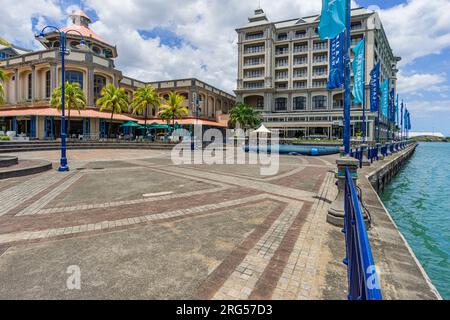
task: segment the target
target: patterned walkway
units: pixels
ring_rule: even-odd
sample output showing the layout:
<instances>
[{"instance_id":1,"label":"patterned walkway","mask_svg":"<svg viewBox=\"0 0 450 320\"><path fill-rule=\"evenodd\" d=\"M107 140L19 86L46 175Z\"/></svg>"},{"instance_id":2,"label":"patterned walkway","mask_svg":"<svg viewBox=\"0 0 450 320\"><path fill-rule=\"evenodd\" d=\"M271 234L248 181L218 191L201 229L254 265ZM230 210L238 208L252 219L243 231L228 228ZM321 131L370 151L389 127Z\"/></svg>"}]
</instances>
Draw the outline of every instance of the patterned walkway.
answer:
<instances>
[{"instance_id":1,"label":"patterned walkway","mask_svg":"<svg viewBox=\"0 0 450 320\"><path fill-rule=\"evenodd\" d=\"M120 150L115 156L108 151L71 151L73 158L71 173L50 172L25 179L0 180L0 278L5 279L0 289L0 298L113 298L234 299L306 299L321 298L326 285L327 263L333 257L330 251L328 238L329 228L325 221L329 204L335 197L333 157L281 157L279 174L269 177L259 176L257 165L216 165L176 166L171 163L168 153L160 152L138 154L134 151ZM73 291L64 288L67 279L66 270L69 265L78 265L81 270L81 290ZM22 154L22 157L56 157L48 152Z\"/></svg>"}]
</instances>

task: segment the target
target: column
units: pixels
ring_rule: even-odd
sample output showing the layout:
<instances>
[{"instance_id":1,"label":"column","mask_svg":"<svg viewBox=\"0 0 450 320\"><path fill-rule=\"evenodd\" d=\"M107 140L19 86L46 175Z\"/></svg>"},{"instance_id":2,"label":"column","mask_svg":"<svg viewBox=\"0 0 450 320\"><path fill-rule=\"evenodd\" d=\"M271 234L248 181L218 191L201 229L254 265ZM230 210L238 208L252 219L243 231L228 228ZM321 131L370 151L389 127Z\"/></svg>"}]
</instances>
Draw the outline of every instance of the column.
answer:
<instances>
[{"instance_id":1,"label":"column","mask_svg":"<svg viewBox=\"0 0 450 320\"><path fill-rule=\"evenodd\" d=\"M331 205L328 212L327 218L327 222L335 226L342 227L344 226L344 222L345 212L344 208L345 200L345 183L346 175L345 170L348 165L352 178L356 184L358 176L357 172L359 164L359 161L353 158L349 157L342 157L336 160L337 170L336 177L338 181L337 185L338 187L338 194L335 200Z\"/></svg>"},{"instance_id":2,"label":"column","mask_svg":"<svg viewBox=\"0 0 450 320\"><path fill-rule=\"evenodd\" d=\"M15 103L18 104L20 100L19 91L19 82L20 80L18 68L14 70L15 78L14 89L14 93Z\"/></svg>"},{"instance_id":3,"label":"column","mask_svg":"<svg viewBox=\"0 0 450 320\"><path fill-rule=\"evenodd\" d=\"M51 63L50 66L50 94L52 94L54 90L57 86L57 64L55 63Z\"/></svg>"},{"instance_id":4,"label":"column","mask_svg":"<svg viewBox=\"0 0 450 320\"><path fill-rule=\"evenodd\" d=\"M95 106L95 101L96 97L94 95L94 70L92 66L89 66L87 70L87 81L86 85L87 95L86 100L87 98L87 105L90 106Z\"/></svg>"},{"instance_id":5,"label":"column","mask_svg":"<svg viewBox=\"0 0 450 320\"><path fill-rule=\"evenodd\" d=\"M36 68L33 64L31 67L32 70L31 75L32 86L31 84L32 91L31 98L32 101L37 99L37 93L36 86L37 88L37 83L36 78L37 80L36 73Z\"/></svg>"}]
</instances>

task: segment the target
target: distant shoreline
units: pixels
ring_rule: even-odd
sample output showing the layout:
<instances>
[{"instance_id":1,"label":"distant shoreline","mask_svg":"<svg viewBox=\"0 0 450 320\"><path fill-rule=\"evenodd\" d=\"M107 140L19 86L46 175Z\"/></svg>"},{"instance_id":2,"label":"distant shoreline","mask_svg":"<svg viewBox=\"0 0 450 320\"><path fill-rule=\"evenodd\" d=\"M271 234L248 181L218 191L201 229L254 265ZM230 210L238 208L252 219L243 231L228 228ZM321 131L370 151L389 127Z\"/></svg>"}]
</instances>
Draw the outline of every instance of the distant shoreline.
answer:
<instances>
[{"instance_id":1,"label":"distant shoreline","mask_svg":"<svg viewBox=\"0 0 450 320\"><path fill-rule=\"evenodd\" d=\"M419 142L450 142L450 137L415 137L410 139L411 140Z\"/></svg>"}]
</instances>

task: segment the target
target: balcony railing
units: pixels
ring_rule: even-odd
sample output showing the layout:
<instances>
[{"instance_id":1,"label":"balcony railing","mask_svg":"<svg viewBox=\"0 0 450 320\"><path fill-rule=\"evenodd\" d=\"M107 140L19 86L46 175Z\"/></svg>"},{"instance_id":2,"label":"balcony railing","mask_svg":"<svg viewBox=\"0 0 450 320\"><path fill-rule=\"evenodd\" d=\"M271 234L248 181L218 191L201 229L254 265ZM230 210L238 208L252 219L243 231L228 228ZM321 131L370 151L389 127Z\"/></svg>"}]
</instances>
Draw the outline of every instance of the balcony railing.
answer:
<instances>
[{"instance_id":1,"label":"balcony railing","mask_svg":"<svg viewBox=\"0 0 450 320\"><path fill-rule=\"evenodd\" d=\"M294 65L300 65L307 64L307 60L305 59L303 60L294 60Z\"/></svg>"},{"instance_id":2,"label":"balcony railing","mask_svg":"<svg viewBox=\"0 0 450 320\"><path fill-rule=\"evenodd\" d=\"M263 47L252 47L250 48L246 48L244 51L245 54L247 54L263 52L265 51L265 48Z\"/></svg>"},{"instance_id":3,"label":"balcony railing","mask_svg":"<svg viewBox=\"0 0 450 320\"><path fill-rule=\"evenodd\" d=\"M345 218L344 216L345 223L344 230L346 241L346 252L347 256L344 261L348 269L348 300L382 300L382 297L371 248L367 232L360 200L353 180L354 178L350 172L349 167L345 168L345 200L344 204Z\"/></svg>"},{"instance_id":4,"label":"balcony railing","mask_svg":"<svg viewBox=\"0 0 450 320\"><path fill-rule=\"evenodd\" d=\"M325 44L318 45L317 44L313 46L313 50L316 51L323 50L327 50L328 48L328 46L329 45Z\"/></svg>"},{"instance_id":5,"label":"balcony railing","mask_svg":"<svg viewBox=\"0 0 450 320\"><path fill-rule=\"evenodd\" d=\"M307 33L305 32L298 32L300 33L295 33L294 38L297 39L305 38L307 37Z\"/></svg>"},{"instance_id":6,"label":"balcony railing","mask_svg":"<svg viewBox=\"0 0 450 320\"><path fill-rule=\"evenodd\" d=\"M293 51L294 53L298 53L307 52L308 51L308 47L304 46L297 46L299 47L294 47Z\"/></svg>"},{"instance_id":7,"label":"balcony railing","mask_svg":"<svg viewBox=\"0 0 450 320\"><path fill-rule=\"evenodd\" d=\"M276 50L276 55L279 55L288 54L289 50L287 49L283 49L285 50Z\"/></svg>"}]
</instances>

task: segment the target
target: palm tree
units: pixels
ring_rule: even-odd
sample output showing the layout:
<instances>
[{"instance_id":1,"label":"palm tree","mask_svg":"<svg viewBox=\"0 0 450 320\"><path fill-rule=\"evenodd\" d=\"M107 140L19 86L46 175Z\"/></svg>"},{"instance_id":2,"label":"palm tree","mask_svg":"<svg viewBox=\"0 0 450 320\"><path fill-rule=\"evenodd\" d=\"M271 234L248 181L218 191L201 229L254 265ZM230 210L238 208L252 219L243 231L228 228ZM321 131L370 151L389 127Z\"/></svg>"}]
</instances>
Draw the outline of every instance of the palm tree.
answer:
<instances>
[{"instance_id":1,"label":"palm tree","mask_svg":"<svg viewBox=\"0 0 450 320\"><path fill-rule=\"evenodd\" d=\"M4 82L6 81L7 77L6 73L1 69L0 70L0 104L3 104L5 101L5 97Z\"/></svg>"},{"instance_id":2,"label":"palm tree","mask_svg":"<svg viewBox=\"0 0 450 320\"><path fill-rule=\"evenodd\" d=\"M144 112L144 117L145 137L147 137L147 116L148 108L150 105L156 114L158 108L161 104L161 100L156 91L155 88L150 85L145 86L137 89L134 95L133 100L131 106L134 114L141 113L139 112Z\"/></svg>"},{"instance_id":3,"label":"palm tree","mask_svg":"<svg viewBox=\"0 0 450 320\"><path fill-rule=\"evenodd\" d=\"M0 68L0 104L3 104L5 101L5 97L4 82L6 81L7 77L6 73L2 70ZM4 39L0 37L0 45L2 45L7 47L11 47L11 44L7 41Z\"/></svg>"},{"instance_id":4,"label":"palm tree","mask_svg":"<svg viewBox=\"0 0 450 320\"><path fill-rule=\"evenodd\" d=\"M108 137L111 137L111 132L113 116L115 113L118 114L128 111L128 96L126 93L124 88L119 88L112 84L109 84L101 89L101 96L96 102L97 105L100 106L100 111L109 110L111 111L111 116L108 131Z\"/></svg>"},{"instance_id":5,"label":"palm tree","mask_svg":"<svg viewBox=\"0 0 450 320\"><path fill-rule=\"evenodd\" d=\"M75 82L70 83L66 81L65 86L65 108L68 112L68 126L67 131L70 136L71 114L72 109L77 111L80 115L80 111L86 107L86 98L82 89L79 83ZM51 106L56 107L60 112L62 107L61 97L62 95L61 91L61 87L57 87L53 91L50 102Z\"/></svg>"},{"instance_id":6,"label":"palm tree","mask_svg":"<svg viewBox=\"0 0 450 320\"><path fill-rule=\"evenodd\" d=\"M174 92L170 92L168 98L164 100L164 105L161 106L161 110L158 115L165 121L166 119L168 126L171 120L173 128L175 124L175 119L181 119L185 116L189 115L189 110L181 104L186 100L183 96L178 94Z\"/></svg>"},{"instance_id":7,"label":"palm tree","mask_svg":"<svg viewBox=\"0 0 450 320\"><path fill-rule=\"evenodd\" d=\"M0 38L0 45L7 46L5 47L10 47L11 45L9 42L2 38Z\"/></svg>"},{"instance_id":8,"label":"palm tree","mask_svg":"<svg viewBox=\"0 0 450 320\"><path fill-rule=\"evenodd\" d=\"M260 125L262 121L260 113L250 106L243 103L237 103L230 111L230 125L234 127L238 124L244 129L249 128L254 128Z\"/></svg>"}]
</instances>

